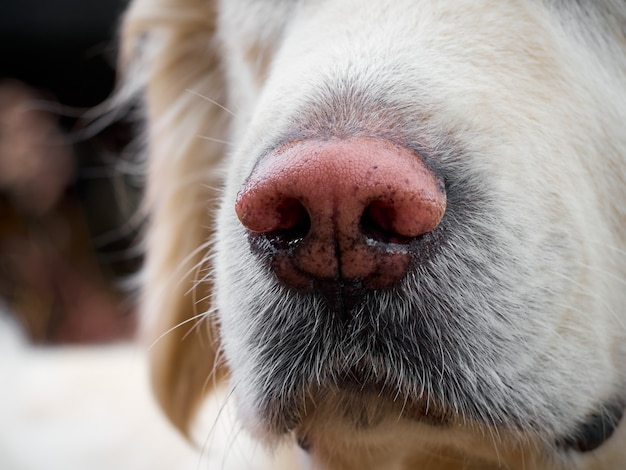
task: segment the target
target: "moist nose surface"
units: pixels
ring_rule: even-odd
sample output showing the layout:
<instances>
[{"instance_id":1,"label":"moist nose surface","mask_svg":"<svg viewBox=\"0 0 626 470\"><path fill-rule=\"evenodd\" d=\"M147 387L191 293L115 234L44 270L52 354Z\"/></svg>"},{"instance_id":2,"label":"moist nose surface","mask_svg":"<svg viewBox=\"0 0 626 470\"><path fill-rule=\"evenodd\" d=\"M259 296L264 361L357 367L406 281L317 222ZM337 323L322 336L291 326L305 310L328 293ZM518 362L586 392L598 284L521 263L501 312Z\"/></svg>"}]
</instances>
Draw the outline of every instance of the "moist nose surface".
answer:
<instances>
[{"instance_id":1,"label":"moist nose surface","mask_svg":"<svg viewBox=\"0 0 626 470\"><path fill-rule=\"evenodd\" d=\"M271 266L278 278L288 286L301 289L334 282L357 283L371 289L387 288L405 276L411 260L408 246L412 240L435 229L443 217L446 206L446 195L442 183L414 151L386 140L360 137L351 139L307 140L290 142L264 157L256 167L238 194L236 211L240 221L249 231L251 240L261 255L271 258Z\"/></svg>"}]
</instances>

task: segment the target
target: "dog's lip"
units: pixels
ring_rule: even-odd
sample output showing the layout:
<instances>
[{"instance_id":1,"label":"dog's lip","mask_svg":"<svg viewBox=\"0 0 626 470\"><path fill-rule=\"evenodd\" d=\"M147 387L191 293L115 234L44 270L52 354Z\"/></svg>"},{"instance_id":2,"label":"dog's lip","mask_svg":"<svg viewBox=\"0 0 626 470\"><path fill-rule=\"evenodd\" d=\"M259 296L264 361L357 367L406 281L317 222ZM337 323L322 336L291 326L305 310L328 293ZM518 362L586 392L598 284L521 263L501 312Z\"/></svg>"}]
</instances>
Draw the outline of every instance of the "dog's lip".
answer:
<instances>
[{"instance_id":1,"label":"dog's lip","mask_svg":"<svg viewBox=\"0 0 626 470\"><path fill-rule=\"evenodd\" d=\"M557 440L557 445L562 448L569 449L582 453L593 451L608 441L622 421L626 405L625 399L618 398L603 404L599 407L599 411L593 412L577 425L570 435Z\"/></svg>"}]
</instances>

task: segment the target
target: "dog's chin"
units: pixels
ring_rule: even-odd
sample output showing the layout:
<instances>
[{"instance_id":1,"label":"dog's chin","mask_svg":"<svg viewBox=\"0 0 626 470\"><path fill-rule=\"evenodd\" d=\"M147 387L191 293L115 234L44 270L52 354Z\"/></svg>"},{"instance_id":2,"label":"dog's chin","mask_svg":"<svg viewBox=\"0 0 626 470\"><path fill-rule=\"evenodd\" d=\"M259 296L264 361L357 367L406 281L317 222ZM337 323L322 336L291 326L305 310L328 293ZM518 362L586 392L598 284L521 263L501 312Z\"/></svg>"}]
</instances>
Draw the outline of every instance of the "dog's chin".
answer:
<instances>
[{"instance_id":1,"label":"dog's chin","mask_svg":"<svg viewBox=\"0 0 626 470\"><path fill-rule=\"evenodd\" d=\"M401 397L397 394L385 389L384 385L376 384L361 384L351 379L347 379L334 387L323 391L313 392L305 402L299 421L296 426L296 434L301 434L313 428L322 428L335 425L356 431L366 431L373 430L383 425L390 420L394 422L406 421L424 424L436 427L447 427L451 425L455 416L444 407L423 395L416 398Z\"/></svg>"},{"instance_id":2,"label":"dog's chin","mask_svg":"<svg viewBox=\"0 0 626 470\"><path fill-rule=\"evenodd\" d=\"M382 388L374 384L364 386L353 382L346 382L336 388L315 394L308 400L301 420L295 428L296 436L306 436L317 429L322 429L335 426L357 432L366 432L375 430L390 421L396 422L405 421L425 424L436 427L449 427L453 420L453 415L440 405L424 397L416 399L409 399L391 395ZM305 442L300 439L298 443L302 446Z\"/></svg>"},{"instance_id":3,"label":"dog's chin","mask_svg":"<svg viewBox=\"0 0 626 470\"><path fill-rule=\"evenodd\" d=\"M395 448L401 453L428 452L428 435L437 436L447 433L458 437L458 443L466 443L457 450L487 463L490 459L489 452L482 449L481 437L498 435L498 445L502 452L524 452L523 447L541 449L532 459L559 460L568 454L585 454L601 447L608 442L622 421L623 403L619 398L599 405L598 412L585 417L565 435L548 442L545 437L533 433L521 435L514 429L487 429L479 423L470 423L452 410L425 397L410 399L393 396L374 384L362 385L352 381L347 381L334 388L317 392L310 397L300 415L300 419L289 434L303 451L317 458L328 458L340 449L351 449L366 448L375 453L379 451L383 453ZM413 440L407 449L402 437L403 433L421 436L422 449L417 449ZM396 441L387 441L382 436L398 436ZM440 444L430 442L436 449Z\"/></svg>"},{"instance_id":4,"label":"dog's chin","mask_svg":"<svg viewBox=\"0 0 626 470\"><path fill-rule=\"evenodd\" d=\"M491 469L489 452L482 449L481 436L489 435L489 431L476 423L470 425L450 409L426 397L412 398L393 396L374 384L363 386L356 383L345 382L317 396L320 400L311 399L301 420L289 435L312 461L324 468L380 468L376 462L384 462L384 468L396 468L394 462L406 462L421 455L437 453L445 446L452 454L463 453L473 461L485 463L480 468ZM459 439L453 444L443 436L452 435ZM480 448L474 449L468 443L475 443ZM503 438L507 431L501 430Z\"/></svg>"},{"instance_id":5,"label":"dog's chin","mask_svg":"<svg viewBox=\"0 0 626 470\"><path fill-rule=\"evenodd\" d=\"M275 408L265 409L262 417L264 432L274 436L269 440L293 438L299 447L306 452L317 456L332 453L337 449L354 449L364 445L371 450L383 442L381 436L398 435L398 429L421 436L422 441L428 442L428 435L452 434L458 437L459 441L472 442L481 447L481 437L497 435L501 448L519 449L530 446L536 449L544 449L539 452L540 458L552 459L569 453L584 454L599 448L609 441L623 420L624 401L620 396L596 405L595 411L581 418L561 435L551 436L539 434L530 429L524 430L511 427L495 427L469 419L448 404L439 402L423 392L412 396L402 395L383 382L368 381L355 369L344 373L336 382L297 392L286 402L274 402ZM484 452L477 451L475 458L489 458ZM470 454L475 448L457 449ZM396 443L387 443L387 447L393 447Z\"/></svg>"},{"instance_id":6,"label":"dog's chin","mask_svg":"<svg viewBox=\"0 0 626 470\"><path fill-rule=\"evenodd\" d=\"M398 425L428 429L445 430L462 424L465 418L461 417L450 407L429 396L424 390L411 393L404 392L387 382L373 378L374 374L364 359L362 368L356 367L333 373L333 381L323 380L304 388L292 389L288 392L283 389L283 395L269 401L266 395L254 412L256 425L251 426L260 431L259 438L269 443L289 437L294 437L301 448L308 451L321 441L328 441L329 434L337 437L332 444L353 446L352 441L383 433Z\"/></svg>"},{"instance_id":7,"label":"dog's chin","mask_svg":"<svg viewBox=\"0 0 626 470\"><path fill-rule=\"evenodd\" d=\"M305 452L318 456L330 453L339 448L358 448L365 442L371 441L372 445L366 446L371 449L383 444L379 437L394 433L392 430L398 427L418 428L431 427L435 429L447 429L451 424L453 416L440 406L426 399L410 400L389 395L374 385L363 386L346 382L333 389L313 394L307 402L299 421L290 434Z\"/></svg>"}]
</instances>

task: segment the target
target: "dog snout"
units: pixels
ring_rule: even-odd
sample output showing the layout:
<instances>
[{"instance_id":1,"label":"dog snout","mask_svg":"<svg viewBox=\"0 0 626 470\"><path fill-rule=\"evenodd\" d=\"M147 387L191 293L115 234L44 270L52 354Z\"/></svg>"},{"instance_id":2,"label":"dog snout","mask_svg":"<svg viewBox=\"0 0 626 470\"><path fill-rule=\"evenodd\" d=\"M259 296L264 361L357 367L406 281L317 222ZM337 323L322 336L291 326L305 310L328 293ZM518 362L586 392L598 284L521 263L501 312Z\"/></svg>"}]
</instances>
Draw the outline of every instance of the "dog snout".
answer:
<instances>
[{"instance_id":1,"label":"dog snout","mask_svg":"<svg viewBox=\"0 0 626 470\"><path fill-rule=\"evenodd\" d=\"M237 215L250 234L250 238L262 255L270 258L272 267L278 278L290 287L306 288L319 281L356 282L370 289L387 288L403 278L411 262L410 247L412 240L432 231L439 225L446 209L446 193L442 181L429 169L418 155L408 148L383 139L357 137L349 139L309 140L293 141L266 155L255 168L239 193L236 204Z\"/></svg>"}]
</instances>

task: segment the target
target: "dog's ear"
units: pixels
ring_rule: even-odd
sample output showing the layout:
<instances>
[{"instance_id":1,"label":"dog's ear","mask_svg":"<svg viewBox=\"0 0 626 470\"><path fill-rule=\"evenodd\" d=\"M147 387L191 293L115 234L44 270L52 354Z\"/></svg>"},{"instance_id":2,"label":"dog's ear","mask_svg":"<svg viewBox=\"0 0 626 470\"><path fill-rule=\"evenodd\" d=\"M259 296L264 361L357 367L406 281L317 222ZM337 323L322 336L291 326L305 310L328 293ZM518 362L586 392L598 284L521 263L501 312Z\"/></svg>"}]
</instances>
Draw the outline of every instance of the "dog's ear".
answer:
<instances>
[{"instance_id":1,"label":"dog's ear","mask_svg":"<svg viewBox=\"0 0 626 470\"><path fill-rule=\"evenodd\" d=\"M224 151L224 145L219 143L226 133L228 114L217 103L224 102L224 84L217 48L210 45L214 42L215 18L213 2L205 0L135 0L127 11L122 24L120 67L123 81L122 90L138 92L145 107L147 148L145 209L147 217L145 240L146 257L141 282L142 288L141 309L143 331L150 342L152 379L158 399L173 423L188 435L191 417L205 394L224 373L218 362L218 337L210 315L201 315L210 311L211 288L208 261L219 181L217 167Z\"/></svg>"}]
</instances>

